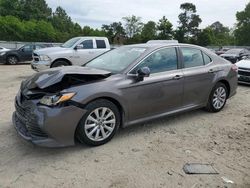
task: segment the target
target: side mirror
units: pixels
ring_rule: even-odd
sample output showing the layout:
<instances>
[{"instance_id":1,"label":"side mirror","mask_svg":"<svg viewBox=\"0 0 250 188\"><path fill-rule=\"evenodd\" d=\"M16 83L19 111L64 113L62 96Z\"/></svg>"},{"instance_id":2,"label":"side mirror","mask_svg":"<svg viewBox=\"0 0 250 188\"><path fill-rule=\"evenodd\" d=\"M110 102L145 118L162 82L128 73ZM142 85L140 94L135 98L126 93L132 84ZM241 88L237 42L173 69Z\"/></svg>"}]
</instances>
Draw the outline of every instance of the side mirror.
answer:
<instances>
[{"instance_id":1,"label":"side mirror","mask_svg":"<svg viewBox=\"0 0 250 188\"><path fill-rule=\"evenodd\" d=\"M83 45L81 44L79 44L75 46L74 49L77 50L79 49L83 49Z\"/></svg>"},{"instance_id":2,"label":"side mirror","mask_svg":"<svg viewBox=\"0 0 250 188\"><path fill-rule=\"evenodd\" d=\"M150 69L147 67L143 67L137 71L137 80L139 81L143 81L144 79L144 77L149 77L150 75Z\"/></svg>"}]
</instances>

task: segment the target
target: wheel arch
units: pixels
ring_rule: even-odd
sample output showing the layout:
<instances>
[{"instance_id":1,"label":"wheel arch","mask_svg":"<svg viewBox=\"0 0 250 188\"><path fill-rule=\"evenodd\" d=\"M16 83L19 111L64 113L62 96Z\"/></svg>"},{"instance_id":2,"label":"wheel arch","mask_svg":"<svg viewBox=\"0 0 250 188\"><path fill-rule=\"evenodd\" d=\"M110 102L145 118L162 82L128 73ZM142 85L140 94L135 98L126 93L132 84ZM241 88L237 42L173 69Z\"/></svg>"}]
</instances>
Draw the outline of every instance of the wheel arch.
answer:
<instances>
[{"instance_id":1,"label":"wheel arch","mask_svg":"<svg viewBox=\"0 0 250 188\"><path fill-rule=\"evenodd\" d=\"M7 54L6 57L6 63L8 59L8 57L13 56L17 58L18 62L20 61L20 57L16 54Z\"/></svg>"},{"instance_id":2,"label":"wheel arch","mask_svg":"<svg viewBox=\"0 0 250 188\"><path fill-rule=\"evenodd\" d=\"M93 99L86 104L86 105L92 102L100 99L104 99L109 101L113 103L117 106L120 113L121 123L120 125L123 126L124 122L123 124L125 117L125 110L122 104L116 99L112 97L106 96L102 96L104 97L98 97L94 99Z\"/></svg>"},{"instance_id":3,"label":"wheel arch","mask_svg":"<svg viewBox=\"0 0 250 188\"><path fill-rule=\"evenodd\" d=\"M224 79L220 80L216 83L223 83L226 87L228 92L227 95L227 99L230 95L231 89L230 85L228 81Z\"/></svg>"},{"instance_id":4,"label":"wheel arch","mask_svg":"<svg viewBox=\"0 0 250 188\"><path fill-rule=\"evenodd\" d=\"M52 68L53 64L56 62L62 60L60 61L65 61L66 62L70 64L68 65L72 65L72 62L69 60L65 58L58 58L56 59L51 63L50 68Z\"/></svg>"}]
</instances>

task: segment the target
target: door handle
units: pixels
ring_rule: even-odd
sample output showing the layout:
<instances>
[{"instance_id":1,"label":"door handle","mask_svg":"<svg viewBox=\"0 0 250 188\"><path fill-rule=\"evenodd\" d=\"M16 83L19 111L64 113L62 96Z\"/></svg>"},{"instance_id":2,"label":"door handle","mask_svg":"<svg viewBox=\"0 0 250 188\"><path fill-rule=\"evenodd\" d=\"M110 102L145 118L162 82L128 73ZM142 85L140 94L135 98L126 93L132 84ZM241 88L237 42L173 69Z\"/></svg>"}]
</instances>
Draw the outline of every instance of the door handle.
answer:
<instances>
[{"instance_id":1,"label":"door handle","mask_svg":"<svg viewBox=\"0 0 250 188\"><path fill-rule=\"evenodd\" d=\"M184 76L180 75L177 75L173 77L174 80L178 80L182 78Z\"/></svg>"},{"instance_id":2,"label":"door handle","mask_svg":"<svg viewBox=\"0 0 250 188\"><path fill-rule=\"evenodd\" d=\"M214 73L216 71L212 69L211 69L207 72L210 73Z\"/></svg>"}]
</instances>

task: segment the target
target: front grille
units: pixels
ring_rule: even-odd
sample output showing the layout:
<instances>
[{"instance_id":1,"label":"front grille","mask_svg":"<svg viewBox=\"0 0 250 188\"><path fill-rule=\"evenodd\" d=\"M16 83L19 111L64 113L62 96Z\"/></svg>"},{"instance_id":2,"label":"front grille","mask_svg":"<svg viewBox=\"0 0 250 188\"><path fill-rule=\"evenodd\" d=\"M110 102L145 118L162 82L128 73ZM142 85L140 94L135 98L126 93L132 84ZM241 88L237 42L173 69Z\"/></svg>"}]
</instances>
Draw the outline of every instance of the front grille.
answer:
<instances>
[{"instance_id":1,"label":"front grille","mask_svg":"<svg viewBox=\"0 0 250 188\"><path fill-rule=\"evenodd\" d=\"M239 67L239 70L246 70L250 72L250 68L247 68Z\"/></svg>"},{"instance_id":2,"label":"front grille","mask_svg":"<svg viewBox=\"0 0 250 188\"><path fill-rule=\"evenodd\" d=\"M37 62L38 61L40 60L38 54L34 53L33 54L33 60Z\"/></svg>"},{"instance_id":3,"label":"front grille","mask_svg":"<svg viewBox=\"0 0 250 188\"><path fill-rule=\"evenodd\" d=\"M239 75L246 76L250 76L250 70L249 72L240 70L238 72Z\"/></svg>"},{"instance_id":4,"label":"front grille","mask_svg":"<svg viewBox=\"0 0 250 188\"><path fill-rule=\"evenodd\" d=\"M15 105L17 117L20 122L24 125L30 134L31 136L42 137L48 137L48 135L42 131L38 125L36 123L36 116L32 115L31 112L31 108L29 107L25 107L25 108L20 106L16 103Z\"/></svg>"},{"instance_id":5,"label":"front grille","mask_svg":"<svg viewBox=\"0 0 250 188\"><path fill-rule=\"evenodd\" d=\"M38 57L34 57L34 61L39 61L39 58Z\"/></svg>"}]
</instances>

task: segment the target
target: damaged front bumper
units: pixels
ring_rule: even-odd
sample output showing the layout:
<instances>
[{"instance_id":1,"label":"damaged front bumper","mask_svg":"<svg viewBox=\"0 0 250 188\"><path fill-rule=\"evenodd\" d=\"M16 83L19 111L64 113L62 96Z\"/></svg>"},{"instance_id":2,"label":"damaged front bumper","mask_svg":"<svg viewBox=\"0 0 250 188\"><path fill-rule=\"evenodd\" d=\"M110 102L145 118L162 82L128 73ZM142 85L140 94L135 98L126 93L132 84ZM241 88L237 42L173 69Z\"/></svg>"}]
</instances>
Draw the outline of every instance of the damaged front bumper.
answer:
<instances>
[{"instance_id":1,"label":"damaged front bumper","mask_svg":"<svg viewBox=\"0 0 250 188\"><path fill-rule=\"evenodd\" d=\"M27 100L21 103L16 97L15 106L16 110L13 114L12 118L13 124L19 135L26 140L38 145L46 147L61 147L70 146L75 144L75 131L80 120L86 111L85 110L75 106L55 107L50 107L39 105L37 100Z\"/></svg>"}]
</instances>

